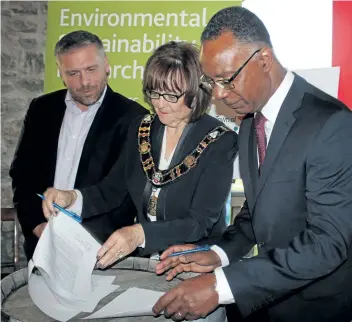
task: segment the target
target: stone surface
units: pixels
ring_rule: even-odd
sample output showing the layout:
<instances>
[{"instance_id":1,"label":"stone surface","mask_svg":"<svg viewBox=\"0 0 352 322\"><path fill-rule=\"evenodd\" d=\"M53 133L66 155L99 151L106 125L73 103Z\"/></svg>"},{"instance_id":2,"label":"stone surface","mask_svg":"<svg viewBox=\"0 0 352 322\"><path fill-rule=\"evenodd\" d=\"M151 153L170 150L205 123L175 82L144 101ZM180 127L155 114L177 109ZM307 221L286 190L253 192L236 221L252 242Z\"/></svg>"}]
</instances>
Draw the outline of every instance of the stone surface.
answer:
<instances>
[{"instance_id":1,"label":"stone surface","mask_svg":"<svg viewBox=\"0 0 352 322\"><path fill-rule=\"evenodd\" d=\"M134 262L134 269L136 270L140 270L147 271L149 266L149 258L140 258L140 260Z\"/></svg>"},{"instance_id":2,"label":"stone surface","mask_svg":"<svg viewBox=\"0 0 352 322\"><path fill-rule=\"evenodd\" d=\"M12 318L22 321L48 322L55 321L40 311L33 303L28 293L28 289L27 285L17 288L12 276L8 276L3 289L5 296L4 295L5 300L2 306L2 310ZM103 306L110 302L115 297L131 287L139 287L151 290L161 291L165 292L178 283L177 279L170 282L166 282L164 277L158 277L153 273L130 270L109 269L104 271L98 272L99 275L117 275L114 284L121 285L117 290L101 300L95 311L99 310ZM161 316L155 318L152 316L143 316L139 317L113 318L102 319L98 321L121 322L144 322L171 321ZM79 315L69 321L83 321L79 318L85 317L91 313L80 313ZM97 320L88 319L84 321L90 322L97 321Z\"/></svg>"},{"instance_id":3,"label":"stone surface","mask_svg":"<svg viewBox=\"0 0 352 322\"><path fill-rule=\"evenodd\" d=\"M35 47L37 44L37 40L32 38L23 38L19 40L19 42L21 45L23 49L28 50L35 48Z\"/></svg>"},{"instance_id":4,"label":"stone surface","mask_svg":"<svg viewBox=\"0 0 352 322\"><path fill-rule=\"evenodd\" d=\"M12 200L11 181L8 174L10 166L21 130L25 114L32 99L43 93L45 44L46 38L47 12L47 1L4 1L1 5L1 78L1 126L2 130L1 141L1 207L12 207ZM1 223L1 255L2 261L13 260L13 222ZM21 265L27 265L22 249L23 235L20 239L21 249Z\"/></svg>"},{"instance_id":5,"label":"stone surface","mask_svg":"<svg viewBox=\"0 0 352 322\"><path fill-rule=\"evenodd\" d=\"M27 282L27 274L25 274L29 271L25 269L23 270L19 270L11 274L12 278L17 289L26 284Z\"/></svg>"},{"instance_id":6,"label":"stone surface","mask_svg":"<svg viewBox=\"0 0 352 322\"><path fill-rule=\"evenodd\" d=\"M31 100L43 93L44 69L44 60L47 18L47 1L7 1L2 3L1 10L1 38L2 46L1 59L2 69L1 74L2 94L1 98L2 134L2 207L12 207L12 197L10 181L8 173L23 122L25 114Z\"/></svg>"},{"instance_id":7,"label":"stone surface","mask_svg":"<svg viewBox=\"0 0 352 322\"><path fill-rule=\"evenodd\" d=\"M5 298L9 296L11 292L15 290L15 285L11 276L10 275L1 280L1 285L2 293L4 294Z\"/></svg>"},{"instance_id":8,"label":"stone surface","mask_svg":"<svg viewBox=\"0 0 352 322\"><path fill-rule=\"evenodd\" d=\"M33 6L30 1L26 2L16 2L11 6L12 10L13 13L21 15L23 14L26 15L37 15L39 7L37 6Z\"/></svg>"},{"instance_id":9,"label":"stone surface","mask_svg":"<svg viewBox=\"0 0 352 322\"><path fill-rule=\"evenodd\" d=\"M119 262L114 265L114 268L125 269L132 269L134 264L133 258L127 258Z\"/></svg>"},{"instance_id":10,"label":"stone surface","mask_svg":"<svg viewBox=\"0 0 352 322\"><path fill-rule=\"evenodd\" d=\"M27 285L20 287L22 280L21 276L16 276L13 274L4 279L5 280L4 287L2 287L4 301L2 304L2 310L12 318L21 321L29 321L46 322L54 320L44 314L35 306L28 293L28 289ZM104 306L117 296L121 294L129 288L136 287L157 291L165 292L176 286L180 281L176 278L169 282L165 282L165 276L158 276L153 272L139 271L124 269L116 269L112 268L104 271L95 271L94 273L100 275L107 275L116 276L114 283L120 286L118 289L101 300L94 311L98 310ZM142 322L171 321L162 315L158 317L146 316L115 318L113 317L99 320L108 322ZM225 312L224 308L219 308L204 321L225 321ZM69 321L78 321L90 314L81 312L75 317ZM134 267L142 258L133 258ZM17 274L23 272L24 277L28 271L25 269L18 272ZM92 319L88 319L84 321L90 322L97 321ZM138 298L135 304L138 307ZM145 266L143 264L137 266ZM144 259L142 261L144 264Z\"/></svg>"},{"instance_id":11,"label":"stone surface","mask_svg":"<svg viewBox=\"0 0 352 322\"><path fill-rule=\"evenodd\" d=\"M1 222L1 263L12 263L14 258L14 222ZM24 238L20 230L19 235L20 235L19 240L19 251L20 249L19 267L25 267L27 264L26 256L25 258L23 247ZM10 267L12 268L7 268L2 271L2 273L12 272L14 268Z\"/></svg>"}]
</instances>

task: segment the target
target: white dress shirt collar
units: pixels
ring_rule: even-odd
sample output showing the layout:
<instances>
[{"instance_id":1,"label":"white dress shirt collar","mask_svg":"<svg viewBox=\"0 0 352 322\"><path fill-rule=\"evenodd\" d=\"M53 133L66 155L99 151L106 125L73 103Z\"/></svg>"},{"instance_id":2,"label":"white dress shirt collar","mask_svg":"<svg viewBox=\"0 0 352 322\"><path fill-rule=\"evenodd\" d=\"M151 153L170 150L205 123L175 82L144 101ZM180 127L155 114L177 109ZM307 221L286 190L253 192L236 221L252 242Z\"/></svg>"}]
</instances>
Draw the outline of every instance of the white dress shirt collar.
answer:
<instances>
[{"instance_id":1,"label":"white dress shirt collar","mask_svg":"<svg viewBox=\"0 0 352 322\"><path fill-rule=\"evenodd\" d=\"M294 75L291 71L287 71L287 72L283 80L275 92L264 106L261 111L262 113L269 122L273 125L274 125L279 112L284 100L286 97L292 85L294 79Z\"/></svg>"}]
</instances>

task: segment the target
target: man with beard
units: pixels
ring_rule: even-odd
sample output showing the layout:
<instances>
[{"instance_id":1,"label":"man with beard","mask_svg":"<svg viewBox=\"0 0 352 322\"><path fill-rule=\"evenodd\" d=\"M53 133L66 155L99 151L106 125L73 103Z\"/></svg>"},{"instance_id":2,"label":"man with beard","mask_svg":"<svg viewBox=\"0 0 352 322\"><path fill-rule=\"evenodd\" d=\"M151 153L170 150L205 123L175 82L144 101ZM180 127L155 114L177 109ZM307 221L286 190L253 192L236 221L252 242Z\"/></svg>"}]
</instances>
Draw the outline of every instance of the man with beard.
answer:
<instances>
[{"instance_id":1,"label":"man with beard","mask_svg":"<svg viewBox=\"0 0 352 322\"><path fill-rule=\"evenodd\" d=\"M28 261L32 256L36 245L46 225L46 220L42 212L41 199L35 194L44 192L47 188L53 186L59 189L76 189L96 184L108 174L112 167L124 167L124 154L123 149L128 127L132 119L147 112L142 106L113 91L107 84L110 67L101 40L94 34L84 31L76 31L66 35L56 44L55 55L61 78L66 88L34 99L31 103L27 112L19 141L10 170L14 195L13 200L25 239L24 247ZM105 215L86 220L83 224L101 241L105 241L114 230L133 223L137 211L127 193L122 207L108 211ZM120 185L126 185L122 177Z\"/></svg>"}]
</instances>

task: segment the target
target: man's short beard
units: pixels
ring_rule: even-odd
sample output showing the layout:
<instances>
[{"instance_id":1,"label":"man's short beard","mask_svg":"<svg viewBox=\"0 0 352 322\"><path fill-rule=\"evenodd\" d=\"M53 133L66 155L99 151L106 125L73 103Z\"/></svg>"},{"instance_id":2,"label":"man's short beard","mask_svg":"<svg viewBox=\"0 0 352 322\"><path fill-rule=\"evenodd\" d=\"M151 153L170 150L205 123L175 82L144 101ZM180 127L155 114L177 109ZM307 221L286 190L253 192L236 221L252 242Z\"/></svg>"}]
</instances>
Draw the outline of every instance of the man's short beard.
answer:
<instances>
[{"instance_id":1,"label":"man's short beard","mask_svg":"<svg viewBox=\"0 0 352 322\"><path fill-rule=\"evenodd\" d=\"M88 107L89 106L95 104L101 97L104 91L105 87L106 86L102 87L100 91L97 96L97 97L88 98L80 96L73 95L72 92L70 92L72 97L74 101Z\"/></svg>"},{"instance_id":2,"label":"man's short beard","mask_svg":"<svg viewBox=\"0 0 352 322\"><path fill-rule=\"evenodd\" d=\"M73 100L78 103L88 107L89 106L95 104L101 97L107 85L108 74L102 80L99 85L100 91L97 96L98 97L92 98L88 101L84 101L84 96L83 98L80 96L75 95L75 92L74 92L69 89L64 81L63 82L64 85L70 93Z\"/></svg>"}]
</instances>

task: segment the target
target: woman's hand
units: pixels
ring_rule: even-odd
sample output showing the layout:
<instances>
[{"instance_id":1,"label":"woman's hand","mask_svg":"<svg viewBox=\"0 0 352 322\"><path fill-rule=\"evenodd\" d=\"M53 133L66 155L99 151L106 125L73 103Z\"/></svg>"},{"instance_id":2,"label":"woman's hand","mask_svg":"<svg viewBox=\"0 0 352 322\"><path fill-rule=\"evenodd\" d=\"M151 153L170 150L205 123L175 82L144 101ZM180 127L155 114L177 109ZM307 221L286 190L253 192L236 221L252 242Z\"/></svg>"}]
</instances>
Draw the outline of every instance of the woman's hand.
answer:
<instances>
[{"instance_id":1,"label":"woman's hand","mask_svg":"<svg viewBox=\"0 0 352 322\"><path fill-rule=\"evenodd\" d=\"M54 208L53 204L54 202L60 206L64 208L70 207L75 202L77 198L77 193L73 190L60 190L53 188L48 188L44 193L45 200L43 200L42 205L44 215L47 219L52 215L56 216L59 211Z\"/></svg>"},{"instance_id":2,"label":"woman's hand","mask_svg":"<svg viewBox=\"0 0 352 322\"><path fill-rule=\"evenodd\" d=\"M99 268L104 268L110 265L116 261L128 255L134 251L137 247L143 244L145 237L143 227L139 224L135 224L135 225L122 228L114 232L103 245L98 252L97 257L98 261L97 266Z\"/></svg>"}]
</instances>

